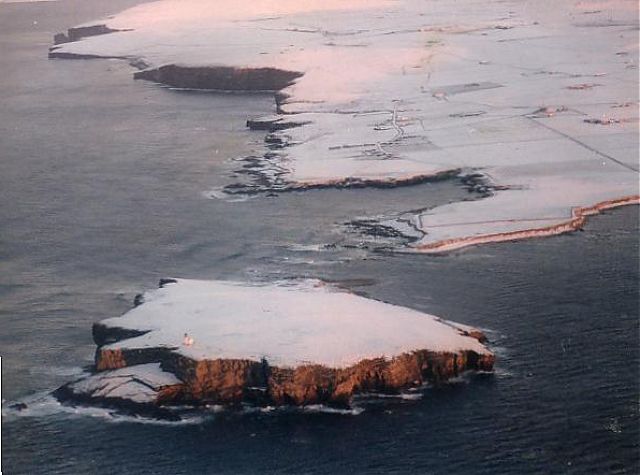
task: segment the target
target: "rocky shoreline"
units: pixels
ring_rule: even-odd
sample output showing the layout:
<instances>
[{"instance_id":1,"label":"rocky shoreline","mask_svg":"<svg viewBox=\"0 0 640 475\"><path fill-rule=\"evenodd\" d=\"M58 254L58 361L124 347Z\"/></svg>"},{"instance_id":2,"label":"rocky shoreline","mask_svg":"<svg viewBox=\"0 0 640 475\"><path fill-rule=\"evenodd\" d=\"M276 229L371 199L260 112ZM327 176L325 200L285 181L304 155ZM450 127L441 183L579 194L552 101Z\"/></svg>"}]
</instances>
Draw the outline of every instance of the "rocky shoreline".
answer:
<instances>
[{"instance_id":1,"label":"rocky shoreline","mask_svg":"<svg viewBox=\"0 0 640 475\"><path fill-rule=\"evenodd\" d=\"M541 237L547 237L581 230L589 216L595 215L607 210L623 206L640 205L640 195L635 195L613 200L604 201L588 207L577 207L572 210L572 217L566 222L551 226L519 231L491 234L441 241L424 245L417 245L412 248L417 252L434 254L447 252L470 246L491 243L495 243Z\"/></svg>"}]
</instances>

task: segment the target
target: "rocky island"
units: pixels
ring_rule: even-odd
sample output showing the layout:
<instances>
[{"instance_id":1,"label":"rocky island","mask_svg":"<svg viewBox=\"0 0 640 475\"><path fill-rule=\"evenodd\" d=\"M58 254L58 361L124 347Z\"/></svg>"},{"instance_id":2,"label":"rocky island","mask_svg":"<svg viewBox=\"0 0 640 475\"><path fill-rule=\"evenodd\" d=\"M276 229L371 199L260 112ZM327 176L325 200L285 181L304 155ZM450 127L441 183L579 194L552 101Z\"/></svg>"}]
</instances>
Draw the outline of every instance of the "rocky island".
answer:
<instances>
[{"instance_id":1,"label":"rocky island","mask_svg":"<svg viewBox=\"0 0 640 475\"><path fill-rule=\"evenodd\" d=\"M426 384L442 383L466 371L492 371L495 355L483 344L487 340L479 330L413 310L362 297L317 280L310 280L263 285L232 282L163 279L159 288L136 298L137 306L122 316L94 324L93 333L97 346L94 374L61 387L54 393L60 401L98 404L163 417L171 414L166 408L177 405L233 404L248 403L262 406L322 404L347 407L354 395L364 393L394 394Z\"/></svg>"}]
</instances>

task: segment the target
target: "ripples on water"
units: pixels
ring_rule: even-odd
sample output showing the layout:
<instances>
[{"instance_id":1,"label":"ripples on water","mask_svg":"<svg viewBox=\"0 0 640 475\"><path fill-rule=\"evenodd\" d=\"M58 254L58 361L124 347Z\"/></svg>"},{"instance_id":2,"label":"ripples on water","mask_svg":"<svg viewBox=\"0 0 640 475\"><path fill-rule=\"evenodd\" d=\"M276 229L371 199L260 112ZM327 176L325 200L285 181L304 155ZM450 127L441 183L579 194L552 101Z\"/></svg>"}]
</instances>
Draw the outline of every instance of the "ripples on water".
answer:
<instances>
[{"instance_id":1,"label":"ripples on water","mask_svg":"<svg viewBox=\"0 0 640 475\"><path fill-rule=\"evenodd\" d=\"M334 190L287 193L232 202L204 197L229 183L237 162L232 158L261 152L263 136L244 129L245 117L273 111L271 97L212 96L177 92L131 81L129 66L110 61L45 61L45 50L54 32L109 11L97 1L65 1L0 6L2 140L0 272L0 344L4 366L3 396L11 401L26 398L29 408L20 413L3 408L3 470L9 474L359 473L638 473L638 208L620 209L592 220L584 233L470 249L439 257L373 252L380 242L348 232L343 224L357 216L375 216L467 197L467 192L452 182L387 190ZM60 407L46 392L77 376L92 361L91 322L127 311L134 295L168 275L199 278L278 279L309 277L334 280L364 295L407 306L487 329L499 359L495 375L475 375L401 399L367 398L351 413L333 413L325 408L229 411L212 408L176 424L122 417L102 409ZM121 2L110 7L115 12L128 3Z\"/></svg>"}]
</instances>

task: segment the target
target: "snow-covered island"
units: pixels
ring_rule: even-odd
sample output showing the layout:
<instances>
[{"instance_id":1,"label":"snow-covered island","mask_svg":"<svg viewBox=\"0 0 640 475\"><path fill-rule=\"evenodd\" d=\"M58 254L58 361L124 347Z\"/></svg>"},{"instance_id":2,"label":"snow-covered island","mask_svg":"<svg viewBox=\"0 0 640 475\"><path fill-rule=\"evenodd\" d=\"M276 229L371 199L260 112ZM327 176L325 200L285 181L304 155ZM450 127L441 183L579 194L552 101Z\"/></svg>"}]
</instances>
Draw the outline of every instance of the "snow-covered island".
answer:
<instances>
[{"instance_id":1,"label":"snow-covered island","mask_svg":"<svg viewBox=\"0 0 640 475\"><path fill-rule=\"evenodd\" d=\"M163 406L252 403L258 405L303 405L320 404L348 406L353 395L371 392L393 394L429 383L438 384L469 370L492 371L495 355L483 344L485 336L478 330L417 311L361 297L318 280L309 280L265 285L232 282L164 279L157 289L136 298L137 306L122 316L95 323L93 332L96 345L95 374L63 386L54 393L61 401L100 404L163 416Z\"/></svg>"},{"instance_id":2,"label":"snow-covered island","mask_svg":"<svg viewBox=\"0 0 640 475\"><path fill-rule=\"evenodd\" d=\"M469 183L473 199L432 208L427 202L421 210L377 218L402 233L409 226L414 237L410 251L434 253L476 244L557 234L581 228L586 216L611 207L638 203L638 21L636 0L551 1L547 0L428 1L422 0L250 0L163 0L134 7L111 18L72 29L50 51L51 58L121 58L140 69L134 76L176 88L275 92L278 116L249 124L272 131L267 138L270 149L260 164L252 163L253 183L229 186L228 193L335 187L386 186L409 185L442 178L461 177Z\"/></svg>"}]
</instances>

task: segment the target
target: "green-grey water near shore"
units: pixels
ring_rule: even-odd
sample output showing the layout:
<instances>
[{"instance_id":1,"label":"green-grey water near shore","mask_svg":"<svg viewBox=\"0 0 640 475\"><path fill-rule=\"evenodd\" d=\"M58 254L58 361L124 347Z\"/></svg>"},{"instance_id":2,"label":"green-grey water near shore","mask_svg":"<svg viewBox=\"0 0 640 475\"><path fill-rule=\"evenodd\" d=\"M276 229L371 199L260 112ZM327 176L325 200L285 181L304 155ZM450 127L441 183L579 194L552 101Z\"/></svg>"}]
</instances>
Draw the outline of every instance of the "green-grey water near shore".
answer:
<instances>
[{"instance_id":1,"label":"green-grey water near shore","mask_svg":"<svg viewBox=\"0 0 640 475\"><path fill-rule=\"evenodd\" d=\"M65 1L0 5L0 150L3 170L0 174L0 353L3 358L3 398L9 402L41 395L74 378L92 359L91 322L127 311L134 295L167 276L253 280L311 277L333 280L366 295L487 329L499 358L496 374L473 377L442 388L426 390L422 399L369 404L359 416L316 412L215 412L189 425L146 424L100 412L66 411L33 407L22 413L3 409L3 470L8 474L97 473L634 473L638 471L638 209L632 206L592 218L584 232L547 239L484 246L442 256L427 256L374 251L389 242L353 233L344 223L358 217L386 214L468 198L468 192L455 180L396 189L322 190L258 196L237 203L210 198L210 192L233 181L239 158L263 152L263 134L246 130L245 118L273 111L273 97L183 93L131 80L131 67L119 61L47 61L46 52L54 33L137 2Z\"/></svg>"}]
</instances>

